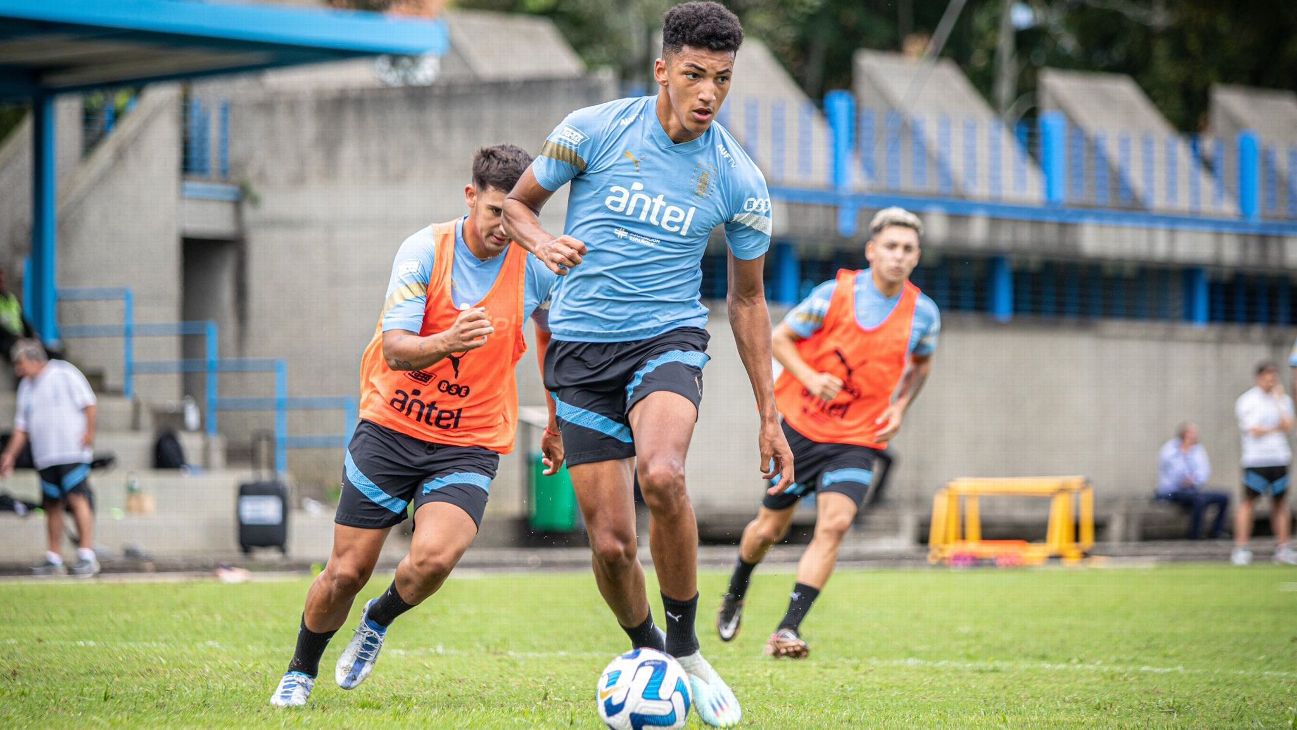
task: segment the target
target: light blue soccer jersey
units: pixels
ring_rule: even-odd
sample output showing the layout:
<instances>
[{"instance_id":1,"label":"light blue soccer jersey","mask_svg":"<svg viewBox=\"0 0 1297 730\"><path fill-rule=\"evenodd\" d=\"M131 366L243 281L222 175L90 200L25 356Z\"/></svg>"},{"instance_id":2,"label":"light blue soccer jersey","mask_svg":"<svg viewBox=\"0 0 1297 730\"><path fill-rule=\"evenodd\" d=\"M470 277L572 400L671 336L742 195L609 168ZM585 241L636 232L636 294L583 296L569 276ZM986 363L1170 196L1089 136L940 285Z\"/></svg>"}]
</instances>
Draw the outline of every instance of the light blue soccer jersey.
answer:
<instances>
[{"instance_id":1,"label":"light blue soccer jersey","mask_svg":"<svg viewBox=\"0 0 1297 730\"><path fill-rule=\"evenodd\" d=\"M399 300L387 310L383 317L382 331L403 330L419 333L425 313L427 289L433 269L436 248L433 228L429 226L413 234L402 243L395 258L387 292L387 300L397 296ZM456 305L473 305L485 298L499 275L505 258L504 254L482 261L473 255L463 238L464 218L456 224L455 254L452 263L452 299ZM540 327L546 328L546 316L552 291L558 277L534 256L527 256L526 279L524 290L524 317L532 317Z\"/></svg>"},{"instance_id":2,"label":"light blue soccer jersey","mask_svg":"<svg viewBox=\"0 0 1297 730\"><path fill-rule=\"evenodd\" d=\"M701 261L711 230L723 223L728 246L737 258L748 260L762 256L768 249L772 227L768 190L763 175L726 129L714 122L700 138L680 144L671 142L656 115L654 96L614 101L572 112L548 138L531 167L539 184L551 192L571 181L565 233L584 242L589 251L581 264L559 279L548 321L557 340L615 342L645 339L679 327L705 327L708 312L700 302Z\"/></svg>"},{"instance_id":3,"label":"light blue soccer jersey","mask_svg":"<svg viewBox=\"0 0 1297 730\"><path fill-rule=\"evenodd\" d=\"M784 321L799 337L808 338L821 329L837 285L836 278L818 285L805 300L788 312ZM891 313L900 300L900 293L893 297L885 297L875 286L869 269L865 269L856 277L855 294L855 311L858 324L863 328L871 329L880 325ZM916 302L909 346L911 354L919 357L930 356L935 351L941 326L939 310L934 301L926 295L921 294Z\"/></svg>"}]
</instances>

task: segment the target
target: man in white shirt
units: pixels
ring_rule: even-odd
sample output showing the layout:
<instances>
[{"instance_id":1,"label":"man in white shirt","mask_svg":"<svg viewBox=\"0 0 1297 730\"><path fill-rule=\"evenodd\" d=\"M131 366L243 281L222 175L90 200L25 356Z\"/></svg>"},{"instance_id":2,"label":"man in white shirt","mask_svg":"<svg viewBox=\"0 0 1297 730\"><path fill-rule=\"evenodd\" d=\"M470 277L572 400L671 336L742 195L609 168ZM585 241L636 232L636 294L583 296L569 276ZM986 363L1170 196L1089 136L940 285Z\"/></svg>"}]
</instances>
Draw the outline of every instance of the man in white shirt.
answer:
<instances>
[{"instance_id":1,"label":"man in white shirt","mask_svg":"<svg viewBox=\"0 0 1297 730\"><path fill-rule=\"evenodd\" d=\"M18 391L13 437L0 458L0 477L12 474L17 456L30 440L33 460L40 476L43 502L47 519L48 548L45 562L33 570L40 575L61 575L69 572L60 552L65 504L72 512L79 536L78 560L71 566L71 574L87 577L97 574L100 567L93 550L93 517L88 479L96 424L96 398L84 376L75 366L60 360L51 361L40 342L32 339L21 339L12 347L12 358L16 373L22 378Z\"/></svg>"},{"instance_id":2,"label":"man in white shirt","mask_svg":"<svg viewBox=\"0 0 1297 730\"><path fill-rule=\"evenodd\" d=\"M1199 440L1199 432L1195 423L1183 422L1177 430L1177 435L1164 444L1159 453L1159 479L1156 493L1157 499L1172 502L1187 508L1191 511L1189 538L1195 540L1202 537L1202 522L1208 509L1215 506L1217 511L1207 535L1211 539L1219 538L1222 532L1229 501L1228 493L1204 489L1212 471L1207 453Z\"/></svg>"},{"instance_id":3,"label":"man in white shirt","mask_svg":"<svg viewBox=\"0 0 1297 730\"><path fill-rule=\"evenodd\" d=\"M1240 506L1236 513L1235 544L1231 560L1236 565L1248 565L1253 556L1248 547L1253 518L1253 504L1257 497L1270 494L1272 501L1271 521L1277 544L1273 559L1277 563L1297 565L1297 552L1289 546L1290 518L1286 495L1289 478L1288 470L1292 455L1288 437L1294 422L1294 403L1278 383L1278 367L1273 362L1263 362L1256 368L1256 385L1238 398L1235 411L1241 433L1243 484Z\"/></svg>"}]
</instances>

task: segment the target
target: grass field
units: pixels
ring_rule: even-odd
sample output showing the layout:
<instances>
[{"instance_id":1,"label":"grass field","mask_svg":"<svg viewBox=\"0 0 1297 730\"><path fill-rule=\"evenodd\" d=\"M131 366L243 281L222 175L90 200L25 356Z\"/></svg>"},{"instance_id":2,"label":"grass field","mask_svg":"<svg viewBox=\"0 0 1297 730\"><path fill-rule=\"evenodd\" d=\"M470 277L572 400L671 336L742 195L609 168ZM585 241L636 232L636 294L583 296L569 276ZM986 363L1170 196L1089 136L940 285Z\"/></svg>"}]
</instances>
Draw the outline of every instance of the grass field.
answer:
<instances>
[{"instance_id":1,"label":"grass field","mask_svg":"<svg viewBox=\"0 0 1297 730\"><path fill-rule=\"evenodd\" d=\"M704 574L700 624L704 652L733 685L745 708L744 728L962 727L1297 727L1297 569L1272 567L1185 566L1149 569L841 571L802 628L813 649L809 661L777 662L760 657L762 644L781 614L792 575L771 570L757 573L743 632L733 644L721 645L710 626L725 575ZM266 703L291 654L307 579L228 585L213 583L0 583L0 620L6 629L0 658L0 727L177 726L468 727L599 727L592 695L602 666L626 644L586 573L454 576L439 596L395 623L374 675L356 691L344 692L332 683L332 666L353 624L344 628L326 654L310 708L278 711ZM379 592L390 578L378 575L362 597Z\"/></svg>"}]
</instances>

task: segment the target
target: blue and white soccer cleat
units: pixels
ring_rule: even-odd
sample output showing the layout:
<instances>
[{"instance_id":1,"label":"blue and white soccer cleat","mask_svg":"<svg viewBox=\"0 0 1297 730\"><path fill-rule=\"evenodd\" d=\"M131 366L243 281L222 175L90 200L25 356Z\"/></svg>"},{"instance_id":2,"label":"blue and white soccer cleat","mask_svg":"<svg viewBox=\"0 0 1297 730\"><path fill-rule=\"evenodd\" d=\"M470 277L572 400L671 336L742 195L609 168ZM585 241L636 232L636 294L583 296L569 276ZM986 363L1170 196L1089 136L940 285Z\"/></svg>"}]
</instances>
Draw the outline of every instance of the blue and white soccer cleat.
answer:
<instances>
[{"instance_id":1,"label":"blue and white soccer cleat","mask_svg":"<svg viewBox=\"0 0 1297 730\"><path fill-rule=\"evenodd\" d=\"M342 653L336 666L335 676L338 686L347 690L355 688L365 680L372 671L384 641L386 628L368 620L368 610L377 599L371 599L366 605L359 624L352 638Z\"/></svg>"},{"instance_id":2,"label":"blue and white soccer cleat","mask_svg":"<svg viewBox=\"0 0 1297 730\"><path fill-rule=\"evenodd\" d=\"M705 724L716 727L728 727L738 724L742 716L740 705L733 692L698 651L688 656L676 658L689 676L691 692L695 709Z\"/></svg>"},{"instance_id":3,"label":"blue and white soccer cleat","mask_svg":"<svg viewBox=\"0 0 1297 730\"><path fill-rule=\"evenodd\" d=\"M282 678L277 688L270 698L270 705L277 707L297 707L305 705L313 689L315 678L298 671L289 671Z\"/></svg>"}]
</instances>

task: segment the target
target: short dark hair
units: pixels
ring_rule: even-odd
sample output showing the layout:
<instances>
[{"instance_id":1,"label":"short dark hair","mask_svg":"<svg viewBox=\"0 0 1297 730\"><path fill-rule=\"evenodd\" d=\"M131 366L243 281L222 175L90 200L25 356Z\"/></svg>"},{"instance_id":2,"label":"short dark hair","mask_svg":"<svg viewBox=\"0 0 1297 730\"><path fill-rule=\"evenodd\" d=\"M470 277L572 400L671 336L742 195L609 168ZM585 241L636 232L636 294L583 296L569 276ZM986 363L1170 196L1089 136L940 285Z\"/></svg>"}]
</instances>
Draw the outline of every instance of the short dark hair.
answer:
<instances>
[{"instance_id":1,"label":"short dark hair","mask_svg":"<svg viewBox=\"0 0 1297 730\"><path fill-rule=\"evenodd\" d=\"M677 5L668 10L663 18L662 37L662 52L664 56L677 52L684 46L715 51L737 52L743 40L743 33L741 23L735 14L717 2L695 0Z\"/></svg>"},{"instance_id":2,"label":"short dark hair","mask_svg":"<svg viewBox=\"0 0 1297 730\"><path fill-rule=\"evenodd\" d=\"M1258 363L1255 369L1255 375L1258 376L1268 371L1278 372L1278 368L1274 361L1263 361Z\"/></svg>"},{"instance_id":3,"label":"short dark hair","mask_svg":"<svg viewBox=\"0 0 1297 730\"><path fill-rule=\"evenodd\" d=\"M481 191L491 187L508 193L532 162L532 158L525 150L510 144L501 144L478 149L474 156L472 167L472 179L474 187Z\"/></svg>"}]
</instances>

